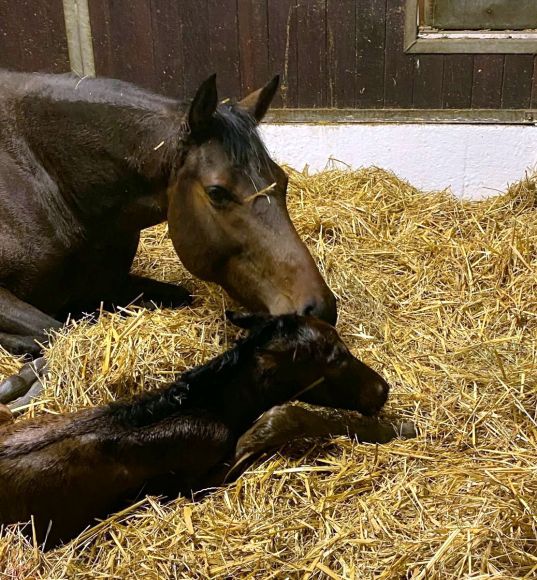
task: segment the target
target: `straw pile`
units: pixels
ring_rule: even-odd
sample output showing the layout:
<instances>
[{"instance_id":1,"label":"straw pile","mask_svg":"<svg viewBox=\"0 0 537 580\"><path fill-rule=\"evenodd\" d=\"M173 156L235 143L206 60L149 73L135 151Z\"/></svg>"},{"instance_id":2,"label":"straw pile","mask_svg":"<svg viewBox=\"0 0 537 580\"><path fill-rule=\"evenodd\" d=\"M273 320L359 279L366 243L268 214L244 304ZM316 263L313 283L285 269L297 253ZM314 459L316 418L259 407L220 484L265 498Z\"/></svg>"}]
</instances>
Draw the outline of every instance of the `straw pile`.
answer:
<instances>
[{"instance_id":1,"label":"straw pile","mask_svg":"<svg viewBox=\"0 0 537 580\"><path fill-rule=\"evenodd\" d=\"M344 438L324 442L304 441L261 460L235 483L196 504L183 498L166 505L152 497L86 532L76 542L44 555L11 529L0 538L0 571L13 578L239 578L495 578L534 577L537 573L536 517L537 497L536 411L537 407L537 179L525 179L504 195L480 202L459 202L446 193L424 194L381 169L367 169L356 172L328 171L313 177L293 172L288 203L296 226L318 260L324 275L340 299L340 333L359 357L383 373L393 388L387 411L415 421L422 432L417 440L393 442L385 446L362 445ZM117 315L103 314L97 325L79 321L60 334L47 354L52 373L41 403L28 413L56 412L95 404L164 383L177 372L224 350L236 333L225 325L222 314L227 300L217 288L192 280L179 266L163 226L145 232L135 270L162 280L185 282L198 297L191 310L151 312L134 308ZM15 370L17 362L5 355L0 358L0 374Z\"/></svg>"}]
</instances>

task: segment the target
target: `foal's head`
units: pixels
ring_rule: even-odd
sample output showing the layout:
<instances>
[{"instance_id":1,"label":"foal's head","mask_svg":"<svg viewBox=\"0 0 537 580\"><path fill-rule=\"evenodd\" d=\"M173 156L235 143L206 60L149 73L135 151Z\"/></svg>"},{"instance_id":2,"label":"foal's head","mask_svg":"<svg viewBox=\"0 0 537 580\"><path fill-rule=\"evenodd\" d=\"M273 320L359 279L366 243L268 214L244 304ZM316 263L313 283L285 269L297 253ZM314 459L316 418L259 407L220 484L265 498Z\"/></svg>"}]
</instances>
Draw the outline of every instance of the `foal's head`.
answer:
<instances>
[{"instance_id":1,"label":"foal's head","mask_svg":"<svg viewBox=\"0 0 537 580\"><path fill-rule=\"evenodd\" d=\"M356 410L365 415L372 415L378 412L386 402L390 387L383 378L372 369L353 356L332 326L311 316L288 315L276 317L268 315L244 315L228 312L228 316L235 325L250 331L251 338L259 337L254 349L258 368L262 374L267 376L266 385L284 385L290 395L295 384L295 393L312 384L317 385L298 396L300 400L319 405Z\"/></svg>"},{"instance_id":2,"label":"foal's head","mask_svg":"<svg viewBox=\"0 0 537 580\"><path fill-rule=\"evenodd\" d=\"M335 299L322 278L309 252L298 236L289 217L286 205L287 175L268 155L256 128L265 114L277 89L278 78L235 104L219 103L214 75L203 83L185 115L186 136L183 162L172 178L168 192L168 223L173 244L182 262L197 277L220 284L230 295L252 311L267 311L273 314L290 313L311 314L333 323L336 317Z\"/></svg>"}]
</instances>

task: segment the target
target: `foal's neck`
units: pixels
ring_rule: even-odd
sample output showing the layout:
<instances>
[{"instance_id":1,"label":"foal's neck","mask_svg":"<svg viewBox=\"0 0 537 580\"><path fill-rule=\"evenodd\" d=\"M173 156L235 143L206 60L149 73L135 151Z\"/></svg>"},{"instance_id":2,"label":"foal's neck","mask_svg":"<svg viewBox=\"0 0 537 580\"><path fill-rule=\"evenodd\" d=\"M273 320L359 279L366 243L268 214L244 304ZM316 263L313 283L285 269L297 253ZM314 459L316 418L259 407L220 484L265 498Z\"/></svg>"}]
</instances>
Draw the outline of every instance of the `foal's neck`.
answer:
<instances>
[{"instance_id":1,"label":"foal's neck","mask_svg":"<svg viewBox=\"0 0 537 580\"><path fill-rule=\"evenodd\" d=\"M247 428L264 412L276 405L293 398L303 387L312 382L309 377L304 377L304 381L288 379L284 376L263 376L254 357L236 362L228 360L235 354L233 349L200 368L184 373L180 380L161 390L143 395L130 402L112 403L105 412L125 427L139 429L153 433L152 437L156 439L169 437L173 430L167 428L163 430L162 425L189 423L196 416L208 418L218 424L224 425L238 437Z\"/></svg>"}]
</instances>

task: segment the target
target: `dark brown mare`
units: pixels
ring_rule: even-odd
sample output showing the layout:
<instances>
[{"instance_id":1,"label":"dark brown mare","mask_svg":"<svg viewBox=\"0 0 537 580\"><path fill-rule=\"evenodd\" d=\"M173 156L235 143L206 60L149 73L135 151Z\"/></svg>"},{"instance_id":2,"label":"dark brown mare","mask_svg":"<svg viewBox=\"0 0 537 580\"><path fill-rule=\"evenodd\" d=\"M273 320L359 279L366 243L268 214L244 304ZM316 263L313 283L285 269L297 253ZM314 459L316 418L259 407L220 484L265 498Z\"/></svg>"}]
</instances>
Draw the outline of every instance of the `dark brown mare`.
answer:
<instances>
[{"instance_id":1,"label":"dark brown mare","mask_svg":"<svg viewBox=\"0 0 537 580\"><path fill-rule=\"evenodd\" d=\"M267 311L274 314L293 312L311 314L333 323L336 317L335 299L322 278L312 258L293 227L286 208L287 175L269 156L256 129L277 90L278 78L234 104L218 104L215 75L203 83L191 103L181 103L115 80L74 77L70 75L33 75L0 71L0 345L13 353L40 353L38 342L46 339L45 331L59 327L66 315L93 310L99 303L125 305L141 295L147 300L174 307L189 302L189 293L181 287L134 276L129 273L142 229L167 220L175 250L186 268L197 277L220 284L233 298L253 311Z\"/></svg>"},{"instance_id":2,"label":"dark brown mare","mask_svg":"<svg viewBox=\"0 0 537 580\"><path fill-rule=\"evenodd\" d=\"M91 523L147 493L173 497L180 493L187 494L223 483L231 467L254 455L300 437L350 434L365 442L387 442L399 434L414 436L414 428L409 422L396 426L373 417L383 406L388 396L389 385L374 371L353 356L330 325L315 318L295 315L232 315L231 320L250 331L235 347L202 366L186 372L168 387L133 400L63 415L46 415L33 419L7 424L0 429L0 523L26 522L33 515L37 538L49 546L71 538ZM286 402L296 398L313 404L339 408L293 406Z\"/></svg>"}]
</instances>

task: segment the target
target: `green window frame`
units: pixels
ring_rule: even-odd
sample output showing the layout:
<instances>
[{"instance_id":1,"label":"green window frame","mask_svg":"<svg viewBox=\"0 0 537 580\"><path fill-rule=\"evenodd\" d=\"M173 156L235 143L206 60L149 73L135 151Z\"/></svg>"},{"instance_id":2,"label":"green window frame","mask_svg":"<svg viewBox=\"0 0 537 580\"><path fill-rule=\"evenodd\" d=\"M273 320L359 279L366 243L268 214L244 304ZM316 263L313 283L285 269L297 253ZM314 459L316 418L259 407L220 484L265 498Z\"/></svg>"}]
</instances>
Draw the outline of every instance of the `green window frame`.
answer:
<instances>
[{"instance_id":1,"label":"green window frame","mask_svg":"<svg viewBox=\"0 0 537 580\"><path fill-rule=\"evenodd\" d=\"M405 18L405 53L472 53L537 54L537 0L407 0Z\"/></svg>"}]
</instances>

